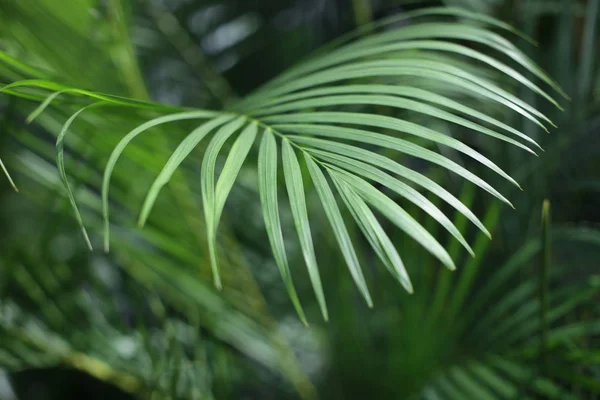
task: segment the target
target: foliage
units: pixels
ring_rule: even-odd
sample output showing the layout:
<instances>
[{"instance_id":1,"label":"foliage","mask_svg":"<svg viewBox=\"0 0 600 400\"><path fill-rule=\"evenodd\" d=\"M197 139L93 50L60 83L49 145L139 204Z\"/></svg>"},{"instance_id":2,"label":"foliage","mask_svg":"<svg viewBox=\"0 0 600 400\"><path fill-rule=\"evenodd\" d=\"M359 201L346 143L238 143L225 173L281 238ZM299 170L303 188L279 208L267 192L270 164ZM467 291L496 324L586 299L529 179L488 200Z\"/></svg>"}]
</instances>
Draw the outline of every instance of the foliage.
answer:
<instances>
[{"instance_id":1,"label":"foliage","mask_svg":"<svg viewBox=\"0 0 600 400\"><path fill-rule=\"evenodd\" d=\"M355 396L367 388L382 397L475 398L577 397L600 392L594 340L598 336L597 279L585 272L573 279L572 263L553 265L548 257L543 265L549 275L538 293L538 274L524 272L541 248L537 236L509 249L512 256L483 275L481 265L492 252L488 238L498 227L502 203L512 205L506 193L527 177L527 165L539 169L546 157L524 162L511 148L538 155L552 110L528 94L515 95L513 88L526 89L556 108L560 104L534 81L535 78L566 99L559 85L502 34L527 38L499 20L457 8L420 8L372 23L338 39L236 102L230 86L203 58L193 58L211 98L202 109L150 102L128 30L133 15L123 2L111 1L93 19L85 14L91 4L82 2L64 14L49 0L31 7L14 3L1 12L3 46L0 73L8 81L5 126L13 152L4 152L2 168L23 194L6 197L8 241L2 245L3 285L2 305L3 365L12 370L66 364L141 396L183 398L230 397L261 374L252 364L283 374L302 398L314 397L315 389L282 335L246 265L255 263L255 275L271 263L265 252L268 243L285 288L302 322L309 319L298 294L311 286L329 332L336 370L321 390L329 397ZM168 9L148 5L148 14L180 53L188 54L185 33ZM590 228L558 228L542 243L557 250L565 243L599 246L599 234ZM353 302L337 267L344 264L369 308L369 321L391 328L383 337L372 336L361 321L366 313ZM52 221L42 229L26 216L55 197L57 192L66 193L75 222L66 218L62 200L53 200ZM382 367L390 376L374 374L355 389L340 377ZM80 230L89 248L97 247L97 232L103 228L105 254L82 252L72 230ZM482 221L475 215L476 186L500 201L486 207ZM517 161L526 168L507 173L482 153ZM440 263L451 271L464 256L461 247L471 255L457 278L437 267ZM73 52L48 53L46 40L72 45ZM360 264L383 264L396 282L370 268L366 274ZM461 195L453 195L458 184L444 174L449 171L466 181ZM91 28L100 33L82 62ZM309 282L292 271L304 261ZM507 123L518 116L527 122L518 130ZM136 214L140 230L126 227ZM591 75L582 57L583 81ZM330 280L344 290L326 291ZM22 31L21 24L37 27L37 32ZM56 156L58 175L48 166ZM411 294L398 293L397 281ZM562 365L576 365L577 376ZM106 65L117 71L107 78ZM98 274L120 276L107 281ZM377 304L394 304L377 312ZM21 113L33 126L22 125ZM586 98L576 93L575 104ZM282 300L268 300L272 308ZM285 190L288 202L279 202Z\"/></svg>"}]
</instances>

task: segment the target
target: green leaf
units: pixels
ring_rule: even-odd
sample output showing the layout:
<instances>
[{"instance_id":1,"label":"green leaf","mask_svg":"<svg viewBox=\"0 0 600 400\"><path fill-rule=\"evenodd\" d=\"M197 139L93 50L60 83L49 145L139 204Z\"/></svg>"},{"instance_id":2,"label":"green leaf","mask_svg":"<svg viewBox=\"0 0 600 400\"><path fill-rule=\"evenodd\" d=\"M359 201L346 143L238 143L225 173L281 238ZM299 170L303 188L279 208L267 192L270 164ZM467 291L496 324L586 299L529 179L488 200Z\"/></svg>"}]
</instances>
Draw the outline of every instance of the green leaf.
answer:
<instances>
[{"instance_id":1,"label":"green leaf","mask_svg":"<svg viewBox=\"0 0 600 400\"><path fill-rule=\"evenodd\" d=\"M210 196L206 197L209 208L212 201L212 209L207 208L204 213L211 212L211 222L207 224L209 245L211 257L211 262L213 266L213 273L216 276L215 281L216 286L220 287L221 283L218 277L218 262L216 248L216 235L222 212L229 193L248 154L255 140L258 130L257 125L254 122L245 128L233 145L222 170L216 185L216 190L213 186L214 198ZM207 165L206 171L214 177L214 163L211 159L211 164ZM214 179L211 183L208 179L206 182L210 185L214 184ZM215 136L215 140L222 144L219 139Z\"/></svg>"},{"instance_id":2,"label":"green leaf","mask_svg":"<svg viewBox=\"0 0 600 400\"><path fill-rule=\"evenodd\" d=\"M31 123L38 116L51 104L53 100L61 94L66 92L66 89L65 91L61 91L55 92L49 95L34 111L30 113L26 119L26 123Z\"/></svg>"},{"instance_id":3,"label":"green leaf","mask_svg":"<svg viewBox=\"0 0 600 400\"><path fill-rule=\"evenodd\" d=\"M304 157L314 185L322 204L344 258L351 274L359 290L365 299L369 307L373 305L357 256L333 193L331 190L323 173L311 156L305 153Z\"/></svg>"},{"instance_id":4,"label":"green leaf","mask_svg":"<svg viewBox=\"0 0 600 400\"><path fill-rule=\"evenodd\" d=\"M396 118L372 114L339 112L312 112L310 113L301 113L268 117L265 121L279 123L313 123L317 122L332 123L339 123L361 125L390 129L410 134L439 143L454 149L478 161L498 174L513 184L520 188L518 183L495 164L483 155L456 139L432 130L410 122ZM386 136L391 140L396 139Z\"/></svg>"},{"instance_id":5,"label":"green leaf","mask_svg":"<svg viewBox=\"0 0 600 400\"><path fill-rule=\"evenodd\" d=\"M454 380L455 383L473 398L484 400L495 400L496 398L493 393L488 390L481 382L464 369L457 366L455 366L450 369L450 375Z\"/></svg>"},{"instance_id":6,"label":"green leaf","mask_svg":"<svg viewBox=\"0 0 600 400\"><path fill-rule=\"evenodd\" d=\"M336 94L355 93L370 93L391 94L407 98L412 98L436 104L459 112L467 116L481 120L504 130L542 149L537 142L528 136L504 123L473 108L464 105L447 97L432 92L427 90L409 86L392 85L370 84L363 85L353 85L333 86L303 91L291 94L268 101L261 107L266 107L301 99ZM418 104L425 105L425 103L420 102Z\"/></svg>"},{"instance_id":7,"label":"green leaf","mask_svg":"<svg viewBox=\"0 0 600 400\"><path fill-rule=\"evenodd\" d=\"M450 381L446 376L442 375L436 379L436 386L438 386L440 391L446 395L448 399L455 400L462 400L468 397L470 395L465 393L455 386L454 382Z\"/></svg>"},{"instance_id":8,"label":"green leaf","mask_svg":"<svg viewBox=\"0 0 600 400\"><path fill-rule=\"evenodd\" d=\"M68 129L76 118L83 112L91 108L105 105L104 101L103 102L95 103L82 108L73 114L64 124L57 138L56 145L57 156L56 157L57 167L62 181L65 188L73 211L80 228L85 241L89 250L93 249L88 235L81 215L68 181L64 164L64 142Z\"/></svg>"},{"instance_id":9,"label":"green leaf","mask_svg":"<svg viewBox=\"0 0 600 400\"><path fill-rule=\"evenodd\" d=\"M329 58L333 58L339 53L354 53L365 48L376 48L387 43L397 43L403 40L425 39L438 38L465 40L483 44L501 52L545 82L564 97L568 98L557 83L551 78L537 65L530 59L516 48L512 43L496 33L470 25L458 23L447 23L433 22L431 23L420 23L397 30L392 30L364 38L332 53ZM315 65L317 61L323 64L322 60L314 60Z\"/></svg>"},{"instance_id":10,"label":"green leaf","mask_svg":"<svg viewBox=\"0 0 600 400\"><path fill-rule=\"evenodd\" d=\"M499 329L494 331L492 335L486 336L486 340L490 342L500 342L505 344L512 345L521 341L536 342L531 339L535 333L540 331L541 327L541 322L539 318L534 317L540 310L539 300L534 298L520 306L518 310L510 317L495 325ZM554 304L547 316L548 324L557 323L577 307L583 304L589 304L599 292L596 288L586 288L576 284L558 291L552 297ZM566 327L562 326L549 329L547 335L554 334L561 329Z\"/></svg>"},{"instance_id":11,"label":"green leaf","mask_svg":"<svg viewBox=\"0 0 600 400\"><path fill-rule=\"evenodd\" d=\"M195 149L202 139L214 129L222 125L232 118L231 116L222 116L211 120L201 125L192 131L177 147L158 176L152 184L145 198L138 221L138 226L143 227L161 190L170 180L174 172L191 152Z\"/></svg>"},{"instance_id":12,"label":"green leaf","mask_svg":"<svg viewBox=\"0 0 600 400\"><path fill-rule=\"evenodd\" d=\"M492 58L482 53L458 44L441 41L427 40L409 40L398 43L386 44L375 46L365 46L355 50L348 48L338 51L333 54L320 58L318 63L314 63L313 68L305 72L312 72L318 69L366 57L405 50L420 50L418 51L430 50L441 51L468 57L482 62L507 75L546 99L558 108L561 109L560 105L547 93L517 71L503 63ZM481 35L458 35L463 38L486 43L494 46L496 42L486 41L482 39ZM438 26L446 27L446 24L435 24L427 34L434 38L439 36ZM505 53L512 54L515 52L504 50ZM459 29L470 29L471 27L459 27Z\"/></svg>"},{"instance_id":13,"label":"green leaf","mask_svg":"<svg viewBox=\"0 0 600 400\"><path fill-rule=\"evenodd\" d=\"M192 118L205 119L177 148L150 187L139 215L140 225L145 222L160 191L186 157L204 137L215 134L202 161L201 184L211 264L217 288L221 286L217 262L217 230L226 201L256 139L259 127L274 123L263 135L259 157L259 189L268 236L280 272L301 318L305 319L292 282L280 224L277 199L278 141L281 136L283 172L292 215L307 269L324 318L328 317L311 231L303 178L295 151L299 149L304 154L310 175L344 258L362 295L372 303L348 232L328 179L332 181L354 220L387 269L408 289L412 287L401 258L375 213L380 213L416 240L450 268L459 244L473 252L458 228L449 220L421 188L428 190L455 208L489 236L483 223L460 201L441 186L425 176L426 172L410 168L365 148L374 146L387 148L434 163L474 183L506 203L511 204L487 182L444 155L431 150L436 144L447 146L469 156L514 184L514 180L493 162L460 140L412 122L380 115L351 112L311 112L315 109L378 110L393 107L440 119L504 141L532 153L535 141L501 121L478 111L478 102L494 103L543 127L548 118L507 89L511 83L526 87L558 106L545 85L559 88L545 73L506 39L485 28L496 27L513 31L508 25L493 19L457 9L433 8L404 13L401 17L371 24L340 40L345 46L333 46L278 77L233 107L231 112L191 111L187 109L83 90L40 79L19 81L0 89L4 92L41 102L29 119L39 116L62 92L61 105L72 103L84 105L97 99L115 106L149 110L148 116L163 111L178 112L148 121L123 137L111 155L102 180L102 206L106 249L109 241L108 190L114 166L127 145L139 134L159 124ZM388 189L402 196L432 217L430 232L438 231L438 222L455 237L447 253L422 226L386 195ZM468 18L483 24L472 26L462 21L442 22L416 21L400 29L386 29L392 20L439 17ZM184 249L181 259L193 262L195 257L173 238L158 240L159 234L151 230L145 234L153 244L164 242L171 249ZM230 138L233 143L217 180L216 163L221 149ZM470 106L441 95L435 91L467 96ZM0 62L23 74L24 68L11 60L5 61L0 52ZM135 153L136 160L151 163L153 155ZM433 85L431 91L410 87L422 82ZM458 282L471 282L472 273L462 274ZM404 133L426 140L411 143ZM537 76L544 84L534 83L529 74ZM128 178L127 171L118 174L121 180ZM347 125L361 125L369 128L353 129ZM169 217L156 217L168 225ZM92 204L96 197L89 197L86 204ZM475 244L486 240L480 234ZM403 258L416 258L411 254L403 254ZM134 86L142 81L134 76ZM498 75L507 81L496 82ZM450 376L451 385L458 383Z\"/></svg>"},{"instance_id":14,"label":"green leaf","mask_svg":"<svg viewBox=\"0 0 600 400\"><path fill-rule=\"evenodd\" d=\"M257 113L259 115L270 115L279 114L289 111L297 111L315 108L348 105L382 105L410 110L418 112L452 122L465 127L478 131L487 135L509 143L529 152L535 154L530 148L502 134L496 132L477 124L432 106L411 100L387 96L355 95L347 96L330 96L298 101L263 110Z\"/></svg>"},{"instance_id":15,"label":"green leaf","mask_svg":"<svg viewBox=\"0 0 600 400\"><path fill-rule=\"evenodd\" d=\"M538 118L542 119L553 125L551 121L540 112L523 101L492 83L458 68L439 61L420 59L398 59L394 60L381 60L358 62L322 71L281 85L262 96L256 97L252 103L262 100L290 93L302 89L309 88L327 83L364 77L403 76L419 77L437 80L462 89L468 94L486 97L510 108L532 121L542 128L547 130Z\"/></svg>"},{"instance_id":16,"label":"green leaf","mask_svg":"<svg viewBox=\"0 0 600 400\"><path fill-rule=\"evenodd\" d=\"M126 146L137 136L147 130L159 125L170 122L191 119L203 119L215 116L220 114L210 111L199 110L172 114L153 119L137 127L124 136L114 149L109 158L104 172L102 188L102 203L104 227L104 248L107 253L109 250L110 237L109 224L109 205L108 198L111 175L115 165Z\"/></svg>"},{"instance_id":17,"label":"green leaf","mask_svg":"<svg viewBox=\"0 0 600 400\"><path fill-rule=\"evenodd\" d=\"M243 164L255 140L258 130L257 124L253 122L243 130L239 137L234 143L217 182L215 196L215 209L216 211L215 224L217 227L227 198Z\"/></svg>"},{"instance_id":18,"label":"green leaf","mask_svg":"<svg viewBox=\"0 0 600 400\"><path fill-rule=\"evenodd\" d=\"M447 158L434 152L404 140L384 135L362 130L334 126L316 125L288 124L290 125L275 125L274 128L290 132L323 136L340 139L357 141L392 149L406 154L432 162L445 168L472 182L512 207L512 204L503 196L487 183L463 167ZM323 140L302 136L290 136L290 139L296 142L310 145L317 148Z\"/></svg>"},{"instance_id":19,"label":"green leaf","mask_svg":"<svg viewBox=\"0 0 600 400\"><path fill-rule=\"evenodd\" d=\"M330 171L330 175L340 194L360 228L375 252L389 271L403 286L409 293L413 293L413 287L407 272L401 259L396 249L376 218L365 202L342 180L338 179L334 171Z\"/></svg>"},{"instance_id":20,"label":"green leaf","mask_svg":"<svg viewBox=\"0 0 600 400\"><path fill-rule=\"evenodd\" d=\"M506 376L521 385L525 384L538 394L543 398L552 398L570 400L575 400L579 398L567 392L567 389L559 385L544 377L540 377L526 365L522 365L520 362L511 360L505 357L496 355L489 355L485 357L488 364L502 372L503 375Z\"/></svg>"},{"instance_id":21,"label":"green leaf","mask_svg":"<svg viewBox=\"0 0 600 400\"><path fill-rule=\"evenodd\" d=\"M18 81L4 86L0 89L0 93L5 92L19 96L20 92L12 90L18 88L33 88L50 90L56 92L68 92L77 96L95 100L100 100L112 105L161 111L170 112L181 110L181 108L162 104L142 101L108 94L104 94L63 85L49 80L32 79ZM48 99L41 96L33 96L40 100ZM31 98L29 95L27 98Z\"/></svg>"},{"instance_id":22,"label":"green leaf","mask_svg":"<svg viewBox=\"0 0 600 400\"><path fill-rule=\"evenodd\" d=\"M309 152L326 161L336 165L350 173L360 175L392 190L399 195L404 197L419 207L439 223L459 241L472 256L474 256L473 251L462 235L450 220L428 199L413 188L401 181L372 166L357 160L327 152L318 150L309 150Z\"/></svg>"},{"instance_id":23,"label":"green leaf","mask_svg":"<svg viewBox=\"0 0 600 400\"><path fill-rule=\"evenodd\" d=\"M361 160L394 173L430 191L445 201L466 217L485 234L490 238L491 235L479 219L458 199L441 186L424 175L414 171L388 158L377 153L354 146L320 139L311 139L317 142L314 146L328 151L350 157L356 160Z\"/></svg>"},{"instance_id":24,"label":"green leaf","mask_svg":"<svg viewBox=\"0 0 600 400\"><path fill-rule=\"evenodd\" d=\"M269 129L264 131L259 153L258 164L259 186L259 191L263 212L263 216L265 223L267 233L275 259L277 265L289 295L300 318L304 324L308 326L303 310L296 293L289 268L281 228L278 205L277 186L277 144L273 134Z\"/></svg>"},{"instance_id":25,"label":"green leaf","mask_svg":"<svg viewBox=\"0 0 600 400\"><path fill-rule=\"evenodd\" d=\"M469 362L467 367L471 373L484 382L498 393L505 398L514 398L518 390L516 386L509 380L504 377L488 366L483 363L474 360Z\"/></svg>"},{"instance_id":26,"label":"green leaf","mask_svg":"<svg viewBox=\"0 0 600 400\"><path fill-rule=\"evenodd\" d=\"M0 167L7 178L11 186L15 191L16 192L18 192L18 188L16 186L9 173L1 159L0 160Z\"/></svg>"},{"instance_id":27,"label":"green leaf","mask_svg":"<svg viewBox=\"0 0 600 400\"><path fill-rule=\"evenodd\" d=\"M0 61L4 62L14 68L32 76L38 78L42 78L42 79L47 77L46 73L37 70L20 61L7 53L1 50L0 51Z\"/></svg>"},{"instance_id":28,"label":"green leaf","mask_svg":"<svg viewBox=\"0 0 600 400\"><path fill-rule=\"evenodd\" d=\"M218 154L225 142L244 124L245 120L243 117L239 117L225 125L218 130L207 147L203 160L201 170L201 187L204 215L205 213L209 251L211 262L211 267L213 274L214 283L218 290L222 288L219 270L218 271L217 253L215 233L217 227L216 223L215 182L215 171Z\"/></svg>"},{"instance_id":29,"label":"green leaf","mask_svg":"<svg viewBox=\"0 0 600 400\"><path fill-rule=\"evenodd\" d=\"M430 7L402 13L385 18L362 26L325 45L316 52L314 56L290 69L274 80L273 83L280 83L319 68L321 61L331 54L336 54L342 44L371 32L378 27L383 27L413 18L428 16L451 16L459 18L466 18L499 28L516 34L531 42L530 38L504 22L485 15L454 7ZM420 37L436 37L435 32L441 30L438 22L436 29L432 29L431 24L418 23L416 28L426 25L425 29L415 29L412 25L403 29L413 28L413 34L430 35ZM501 37L489 31L479 29L487 34L475 33L471 36L476 39L486 35L492 43L500 45L508 49L512 48L505 44L509 43ZM555 90L560 91L559 86L536 65L531 60L525 59L529 67L533 67L538 75L544 80L549 82ZM390 37L389 30L384 38L391 41L409 38L406 33L400 33L401 37L396 36ZM468 26L465 24L446 24L457 26L458 28ZM344 45L341 49L352 48L352 45ZM358 41L355 46L360 47L364 42ZM265 87L273 86L269 84ZM563 92L559 92L565 96Z\"/></svg>"},{"instance_id":30,"label":"green leaf","mask_svg":"<svg viewBox=\"0 0 600 400\"><path fill-rule=\"evenodd\" d=\"M357 193L376 208L399 228L414 239L429 252L441 261L447 267L452 271L456 268L452 260L445 249L440 245L438 241L404 210L392 200L363 179L344 172L337 175L357 191Z\"/></svg>"},{"instance_id":31,"label":"green leaf","mask_svg":"<svg viewBox=\"0 0 600 400\"><path fill-rule=\"evenodd\" d=\"M491 310L490 314L494 314L492 299L505 291L503 285L509 285L512 279L519 273L520 269L536 255L540 250L540 242L537 238L526 243L510 257L507 261L502 264L479 289L476 296L473 301L469 303L469 307L464 312L468 315L464 318L475 318L482 309ZM567 228L557 229L553 231L553 241L559 240L572 243L581 243L594 246L600 246L600 233L595 229L579 228ZM486 322L487 317L481 321Z\"/></svg>"},{"instance_id":32,"label":"green leaf","mask_svg":"<svg viewBox=\"0 0 600 400\"><path fill-rule=\"evenodd\" d=\"M320 277L319 270L314 249L306 205L302 175L299 163L293 149L288 140L283 139L282 142L282 156L284 175L293 218L300 242L304 258L315 294L321 309L322 314L325 320L328 321L328 313Z\"/></svg>"}]
</instances>

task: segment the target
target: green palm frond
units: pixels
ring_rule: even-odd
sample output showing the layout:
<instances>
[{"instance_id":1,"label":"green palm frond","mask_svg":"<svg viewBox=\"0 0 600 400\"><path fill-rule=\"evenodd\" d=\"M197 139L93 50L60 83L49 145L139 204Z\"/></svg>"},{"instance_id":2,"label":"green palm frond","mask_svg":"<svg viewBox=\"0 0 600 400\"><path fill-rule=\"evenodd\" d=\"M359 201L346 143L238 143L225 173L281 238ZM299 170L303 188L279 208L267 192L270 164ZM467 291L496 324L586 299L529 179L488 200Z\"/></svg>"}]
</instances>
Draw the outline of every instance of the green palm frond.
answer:
<instances>
[{"instance_id":1,"label":"green palm frond","mask_svg":"<svg viewBox=\"0 0 600 400\"><path fill-rule=\"evenodd\" d=\"M25 147L13 157L15 171L20 175L21 194L15 195L15 202L3 202L2 214L21 214L17 225L4 226L10 233L3 242L0 252L0 303L20 306L31 301L51 309L55 298L68 299L68 304L84 304L83 312L59 306L69 321L77 321L66 325L48 323L47 315L37 308L24 308L24 314L46 326L47 336L62 338L73 351L112 366L112 371L138 377L144 390L155 387L155 379L144 380L149 366L140 362L128 364L126 369L114 361L113 353L94 354L97 345L119 339L109 335L96 343L91 333L104 330L92 317L115 316L114 307L131 306L131 311L108 320L123 335L134 339L144 327L153 331L153 336L167 338L171 323L149 320L145 299L156 298L165 304L172 324L193 327L196 337L184 346L191 361L199 356L188 352L197 346L223 347L234 364L260 366L266 373L285 378L305 399L312 388L304 373L299 370L287 343L277 331L272 318L265 309L261 295L253 285L237 246L224 231L220 238L228 250L224 257L223 275L228 287L225 292L217 293L213 291L205 273L199 274L195 266L209 264L208 253L194 251L205 237L190 217L180 224L173 224L173 219L181 216L166 202L157 203L157 216L140 235L133 236L121 229L113 229L113 244L110 255L95 252L90 253L77 246L76 222L61 217L69 212L68 203L58 196L64 189L59 174L53 172L56 150L49 136L41 140L32 135L18 135ZM95 164L71 163L71 156L66 156L75 195L90 232L102 232L102 222L100 189L103 177L95 172ZM67 138L65 151L88 154L91 148L109 153L113 146L102 133L81 141L82 134L96 131L98 121L111 133L123 120L110 111L100 108L97 115L83 113L70 129L73 136ZM99 293L97 297L109 306L104 308L89 306L74 294L94 292L89 283L99 259L114 274L126 273L134 288L130 298L129 287L107 283L112 289ZM58 270L75 274L74 281L82 286L76 293L68 288L51 291L46 291L47 280L38 279L46 295L39 301L35 296L39 293L14 278L18 270L35 277L53 275ZM183 368L170 367L176 363L167 353L157 358L164 361L154 365L158 372L167 369L162 385L175 385L179 371L204 376L211 365L180 360ZM127 195L121 188L131 185L131 172L116 169L113 178L112 202L114 214L122 219L137 212L128 206ZM55 230L68 244L58 247L67 251L58 260L42 258L30 260L28 247L34 243L42 248L39 254L53 254L57 242L50 232ZM46 129L60 133L65 115L58 110L51 108L39 116L38 123ZM144 167L151 169L156 150L132 143L131 161L144 163ZM190 194L180 180L169 188L170 199L179 200ZM53 356L44 366L66 365L85 371L86 365L73 365ZM78 342L74 326L86 325L84 336L91 335L90 339ZM181 200L178 204L189 215L202 211ZM153 349L142 345L138 348L142 362ZM44 347L43 352L54 354L53 342ZM163 392L158 398L175 393L174 387ZM143 299L138 303L130 304L140 291ZM38 365L21 360L24 368ZM68 257L70 265L63 265L63 257ZM52 210L37 212L49 205ZM2 364L5 369L15 371L11 366ZM28 334L28 326L19 325ZM69 249L76 250L75 259ZM85 179L90 185L80 185Z\"/></svg>"},{"instance_id":2,"label":"green palm frond","mask_svg":"<svg viewBox=\"0 0 600 400\"><path fill-rule=\"evenodd\" d=\"M502 399L507 398L563 398L576 399L585 398L583 393L596 394L600 392L597 382L598 366L593 343L600 334L597 311L592 306L600 290L598 276L591 276L566 284L573 271L573 264L552 265L548 279L554 290L549 291L547 309L543 308L543 294L539 290L541 276L536 273L522 280L522 270L536 264L548 247L600 246L600 235L597 230L572 227L556 227L549 236L527 242L508 260L498 267L483 286L473 290L473 301L463 308L460 323L454 325L452 316L442 323L453 324L452 331L469 353L462 361L445 367L424 391L423 398L470 398ZM586 368L578 367L578 373L572 373L575 360L584 361ZM581 395L571 394L570 387L577 387ZM583 317L576 320L568 317L574 313Z\"/></svg>"},{"instance_id":3,"label":"green palm frond","mask_svg":"<svg viewBox=\"0 0 600 400\"><path fill-rule=\"evenodd\" d=\"M302 250L323 315L328 317L309 225L311 210L307 209L300 160L304 162L353 278L368 304L372 301L339 205L345 204L379 259L409 292L413 289L401 258L373 211L377 212L422 246L450 270L455 268L454 261L444 246L396 201L381 189L380 185L401 196L423 210L442 226L472 255L471 246L450 219L417 189L424 189L440 197L487 234L486 228L472 212L445 189L419 171L394 160L390 155L376 154L371 148L383 148L435 164L478 186L501 201L512 206L510 202L493 184L432 147L448 148L477 162L517 187L518 183L499 166L464 141L394 114L386 115L378 110L404 110L443 120L510 144L534 154L535 141L502 121L439 93L447 89L476 101L497 104L543 128L553 123L546 116L504 88L503 81L522 85L557 106L553 97L523 74L533 74L552 89L562 92L548 76L508 40L494 32L493 28L508 29L499 21L460 10L434 8L413 13L410 25L400 29L388 29L385 23L369 27L373 32L367 35L349 36L281 75L229 109L224 111L188 109L141 101L69 87L45 80L33 79L8 84L2 90L6 93L42 102L33 117L52 104L79 108L64 125L57 142L59 170L79 223L85 235L85 229L65 174L62 152L67 131L79 114L101 102L103 107L130 109L156 116L127 133L114 148L105 169L102 185L102 205L105 234L105 250L109 245L109 188L117 162L132 140L158 126L192 120L199 124L179 145L149 189L139 216L140 227L144 225L162 188L168 184L174 172L204 139L210 139L202 164L201 180L203 207L215 286L221 286L217 247L217 229L228 196L241 169L247 168L257 146L258 190L267 233L276 263L298 314L305 322L302 307L296 295L287 258L279 213L279 172L282 168L289 200ZM499 73L502 81L495 82L445 62L446 58L476 62L483 70ZM220 174L216 162L229 139L233 141ZM410 83L424 80L435 81L440 90L418 88ZM478 23L421 21L425 18L436 19L462 17ZM27 74L30 68L13 61L10 65ZM329 182L333 184L343 202L338 202ZM500 60L506 59L517 67L510 67ZM455 41L468 42L471 48ZM5 53L2 60L12 60Z\"/></svg>"}]
</instances>

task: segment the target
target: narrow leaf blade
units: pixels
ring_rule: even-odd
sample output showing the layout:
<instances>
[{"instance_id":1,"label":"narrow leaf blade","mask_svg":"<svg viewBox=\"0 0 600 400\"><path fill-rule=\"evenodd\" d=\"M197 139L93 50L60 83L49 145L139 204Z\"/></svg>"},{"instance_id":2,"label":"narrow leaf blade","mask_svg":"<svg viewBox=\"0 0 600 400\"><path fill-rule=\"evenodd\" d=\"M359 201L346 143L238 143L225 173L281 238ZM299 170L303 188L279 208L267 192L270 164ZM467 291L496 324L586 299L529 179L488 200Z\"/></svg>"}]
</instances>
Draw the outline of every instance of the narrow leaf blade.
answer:
<instances>
[{"instance_id":1,"label":"narrow leaf blade","mask_svg":"<svg viewBox=\"0 0 600 400\"><path fill-rule=\"evenodd\" d=\"M273 134L268 129L264 131L259 153L258 165L259 185L259 191L267 233L275 259L286 288L300 318L306 326L308 325L305 315L295 290L290 272L282 234L279 214L277 192L277 145Z\"/></svg>"},{"instance_id":2,"label":"narrow leaf blade","mask_svg":"<svg viewBox=\"0 0 600 400\"><path fill-rule=\"evenodd\" d=\"M451 258L443 246L404 210L388 197L379 191L366 181L358 177L345 173L341 173L336 176L342 179L352 187L369 203L375 207L399 228L414 239L428 251L442 262L447 267L452 271L456 268Z\"/></svg>"},{"instance_id":3,"label":"narrow leaf blade","mask_svg":"<svg viewBox=\"0 0 600 400\"><path fill-rule=\"evenodd\" d=\"M305 160L311 177L335 236L351 274L359 290L365 299L369 307L373 306L372 300L355 251L333 193L322 171L309 154L305 154Z\"/></svg>"},{"instance_id":4,"label":"narrow leaf blade","mask_svg":"<svg viewBox=\"0 0 600 400\"><path fill-rule=\"evenodd\" d=\"M187 157L196 147L204 137L214 129L228 121L232 117L226 116L222 116L209 121L201 125L192 131L179 145L175 150L151 186L144 201L138 221L138 226L143 227L161 190L171 179L175 171Z\"/></svg>"},{"instance_id":5,"label":"narrow leaf blade","mask_svg":"<svg viewBox=\"0 0 600 400\"><path fill-rule=\"evenodd\" d=\"M93 250L90 240L81 215L68 180L64 164L64 142L68 129L76 118L83 112L91 108L103 105L103 103L94 103L82 108L73 114L65 123L61 129L56 142L57 157L56 159L58 171L66 191L73 211L87 246L89 250Z\"/></svg>"},{"instance_id":6,"label":"narrow leaf blade","mask_svg":"<svg viewBox=\"0 0 600 400\"><path fill-rule=\"evenodd\" d=\"M197 110L199 111L193 111L171 114L153 119L135 128L122 138L113 151L110 156L104 171L102 187L102 204L104 231L104 248L105 252L109 251L110 236L109 221L109 189L112 172L120 156L131 141L140 134L156 126L170 122L191 119L202 119L212 117L219 114L211 111Z\"/></svg>"},{"instance_id":7,"label":"narrow leaf blade","mask_svg":"<svg viewBox=\"0 0 600 400\"><path fill-rule=\"evenodd\" d=\"M15 191L16 192L18 192L18 189L15 184L9 173L1 159L0 160L0 167L7 178L11 186Z\"/></svg>"},{"instance_id":8,"label":"narrow leaf blade","mask_svg":"<svg viewBox=\"0 0 600 400\"><path fill-rule=\"evenodd\" d=\"M375 252L389 271L403 286L409 293L413 293L413 287L408 274L400 257L395 247L372 212L364 201L342 180L338 179L335 172L330 171L330 175L357 223Z\"/></svg>"},{"instance_id":9,"label":"narrow leaf blade","mask_svg":"<svg viewBox=\"0 0 600 400\"><path fill-rule=\"evenodd\" d=\"M292 147L288 140L282 140L282 156L284 175L293 218L299 238L304 258L316 297L320 306L324 319L328 321L328 313L317 262L312 239L305 198L303 181L299 163Z\"/></svg>"},{"instance_id":10,"label":"narrow leaf blade","mask_svg":"<svg viewBox=\"0 0 600 400\"><path fill-rule=\"evenodd\" d=\"M221 289L222 285L218 266L217 255L216 237L214 235L216 230L215 211L215 173L216 163L219 152L224 144L244 123L244 118L239 117L220 128L215 134L208 146L204 155L201 170L201 189L207 232L210 259L214 282L217 289Z\"/></svg>"}]
</instances>

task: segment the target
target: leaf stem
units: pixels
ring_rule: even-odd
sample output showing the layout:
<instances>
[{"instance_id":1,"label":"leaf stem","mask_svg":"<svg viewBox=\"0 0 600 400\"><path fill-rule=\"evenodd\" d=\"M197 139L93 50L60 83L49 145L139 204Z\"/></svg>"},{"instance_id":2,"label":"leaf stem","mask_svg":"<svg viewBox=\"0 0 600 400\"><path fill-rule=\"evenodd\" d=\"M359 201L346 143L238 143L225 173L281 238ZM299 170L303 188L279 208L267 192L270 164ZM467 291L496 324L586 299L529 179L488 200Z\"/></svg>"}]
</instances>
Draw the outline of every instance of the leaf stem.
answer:
<instances>
[{"instance_id":1,"label":"leaf stem","mask_svg":"<svg viewBox=\"0 0 600 400\"><path fill-rule=\"evenodd\" d=\"M539 366L542 373L546 368L546 354L548 347L547 330L548 332L548 283L549 271L551 267L551 255L550 232L551 219L550 208L550 203L548 199L545 199L542 206L541 225L541 241L542 247L540 267L539 286L540 310L540 351Z\"/></svg>"}]
</instances>

